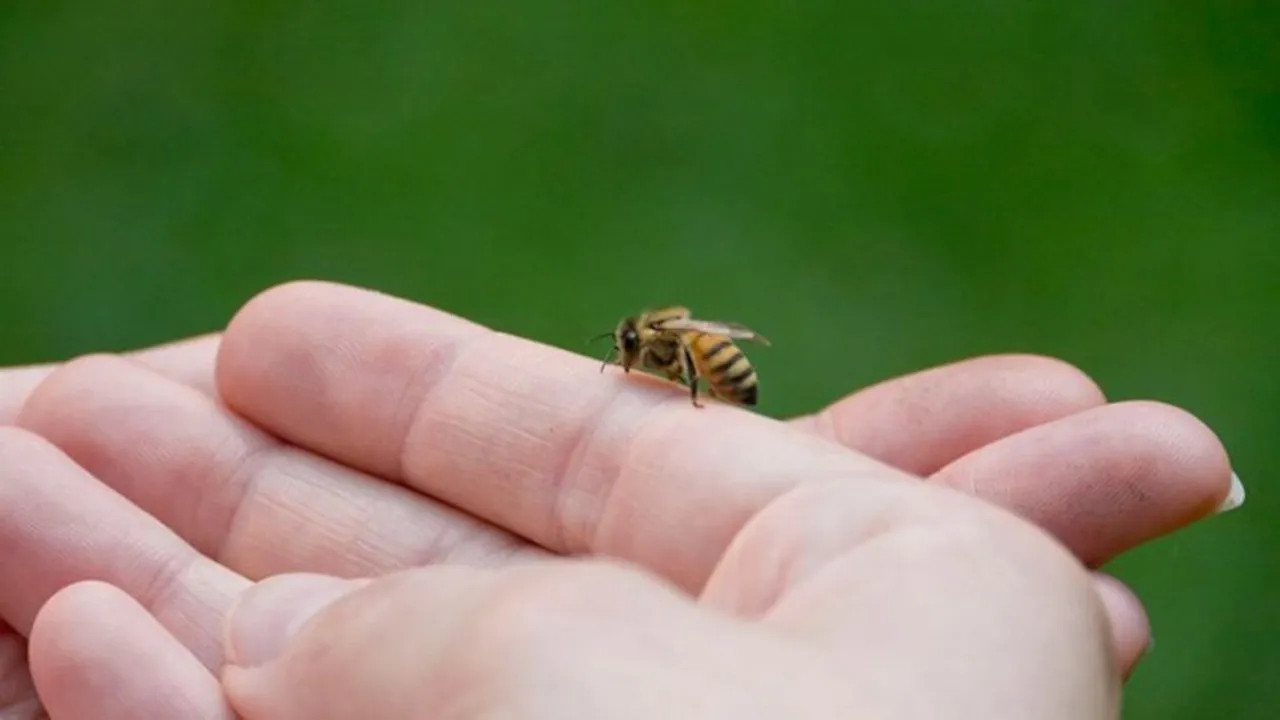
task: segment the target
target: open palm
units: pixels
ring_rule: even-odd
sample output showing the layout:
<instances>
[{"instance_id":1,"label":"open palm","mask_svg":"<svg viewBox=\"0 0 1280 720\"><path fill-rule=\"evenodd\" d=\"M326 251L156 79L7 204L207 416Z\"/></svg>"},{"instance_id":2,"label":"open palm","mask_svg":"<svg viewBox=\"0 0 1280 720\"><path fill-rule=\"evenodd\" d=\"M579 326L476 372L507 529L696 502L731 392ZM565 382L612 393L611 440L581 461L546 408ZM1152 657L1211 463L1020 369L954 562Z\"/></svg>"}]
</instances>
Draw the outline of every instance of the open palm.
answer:
<instances>
[{"instance_id":1,"label":"open palm","mask_svg":"<svg viewBox=\"0 0 1280 720\"><path fill-rule=\"evenodd\" d=\"M694 410L685 393L653 378L598 374L599 361L496 332L434 310L371 292L323 283L297 283L270 290L247 305L223 334L125 356L92 356L55 367L10 370L0 376L0 423L0 468L0 615L8 626L0 642L0 711L38 716L42 703L54 717L228 717L215 676L223 661L222 619L238 595L257 579L293 570L359 577L440 562L493 565L550 554L594 554L625 559L660 573L692 593L700 590L740 528L760 511L802 483L882 475L884 466L1009 507L1049 531L1091 567L1212 512L1228 495L1232 477L1226 454L1211 430L1181 410L1149 401L1109 404L1088 377L1058 361L1028 356L985 357L927 371L865 389L812 416L782 422L717 404ZM1098 575L1123 667L1132 667L1149 640L1142 608L1114 580ZM74 582L101 579L128 593L147 613L88 585L47 600Z\"/></svg>"}]
</instances>

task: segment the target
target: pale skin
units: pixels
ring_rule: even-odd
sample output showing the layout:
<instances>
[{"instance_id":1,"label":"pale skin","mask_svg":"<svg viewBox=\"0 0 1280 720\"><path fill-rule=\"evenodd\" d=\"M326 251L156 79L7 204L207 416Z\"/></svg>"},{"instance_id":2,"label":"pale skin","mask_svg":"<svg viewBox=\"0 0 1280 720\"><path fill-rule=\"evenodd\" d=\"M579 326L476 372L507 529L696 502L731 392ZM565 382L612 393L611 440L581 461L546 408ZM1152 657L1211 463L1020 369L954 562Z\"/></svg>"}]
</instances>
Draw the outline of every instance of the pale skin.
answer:
<instances>
[{"instance_id":1,"label":"pale skin","mask_svg":"<svg viewBox=\"0 0 1280 720\"><path fill-rule=\"evenodd\" d=\"M138 353L0 372L0 452L0 618L0 714L61 718L596 717L938 717L1104 717L1115 714L1119 684L1150 642L1143 607L1121 584L1089 568L1211 514L1228 493L1232 470L1215 433L1183 410L1151 402L1108 403L1088 377L1060 361L1028 356L982 357L899 378L851 395L815 415L782 422L716 403L692 409L682 389L651 378L599 372L599 361L502 334L422 306L353 288L302 282L270 290L245 306L223 334ZM321 594L342 597L286 640L281 613L317 605Z\"/></svg>"}]
</instances>

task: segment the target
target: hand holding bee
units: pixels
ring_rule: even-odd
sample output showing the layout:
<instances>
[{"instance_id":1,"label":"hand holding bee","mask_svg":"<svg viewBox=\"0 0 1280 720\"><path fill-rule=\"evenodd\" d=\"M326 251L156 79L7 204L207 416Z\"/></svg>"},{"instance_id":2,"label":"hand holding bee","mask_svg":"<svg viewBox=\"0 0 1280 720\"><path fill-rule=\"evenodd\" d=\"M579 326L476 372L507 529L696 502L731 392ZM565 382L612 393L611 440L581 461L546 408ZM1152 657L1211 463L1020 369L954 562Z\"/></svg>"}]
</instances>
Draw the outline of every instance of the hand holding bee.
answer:
<instances>
[{"instance_id":1,"label":"hand holding bee","mask_svg":"<svg viewBox=\"0 0 1280 720\"><path fill-rule=\"evenodd\" d=\"M0 554L22 562L0 563L0 606L11 648L30 636L31 673L19 662L2 679L13 707L40 701L54 717L417 717L434 711L532 717L782 717L902 714L905 702L950 708L999 707L1018 717L1051 717L1063 706L1113 711L1118 674L1134 665L1149 637L1141 604L1113 579L1085 570L1239 499L1224 450L1210 430L1181 410L1152 403L1107 404L1089 378L1060 362L1025 356L985 357L928 370L860 391L814 415L784 422L727 407L694 410L662 387L599 377L598 361L499 333L419 305L340 285L301 282L268 291L245 306L223 336L125 358L104 356L0 375L0 432ZM297 570L322 575L256 582ZM319 606L329 607L304 627L300 619Z\"/></svg>"}]
</instances>

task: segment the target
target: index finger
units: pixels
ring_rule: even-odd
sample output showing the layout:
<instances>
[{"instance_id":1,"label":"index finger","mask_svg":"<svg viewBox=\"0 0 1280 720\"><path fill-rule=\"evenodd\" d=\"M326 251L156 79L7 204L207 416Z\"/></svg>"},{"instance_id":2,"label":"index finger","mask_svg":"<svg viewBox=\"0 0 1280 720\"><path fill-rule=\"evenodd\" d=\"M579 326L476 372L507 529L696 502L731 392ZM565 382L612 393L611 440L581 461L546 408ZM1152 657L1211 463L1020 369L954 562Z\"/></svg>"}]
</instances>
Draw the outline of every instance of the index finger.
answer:
<instances>
[{"instance_id":1,"label":"index finger","mask_svg":"<svg viewBox=\"0 0 1280 720\"><path fill-rule=\"evenodd\" d=\"M866 482L868 501L906 475L804 431L754 413L709 402L702 409L691 407L687 391L638 373L599 373L599 360L500 333L439 311L377 293L337 285L307 282L281 286L256 297L233 319L224 336L216 370L219 389L227 404L278 436L386 478L398 480L558 552L606 554L645 564L687 587L699 587L736 533L764 505L804 481L837 478Z\"/></svg>"}]
</instances>

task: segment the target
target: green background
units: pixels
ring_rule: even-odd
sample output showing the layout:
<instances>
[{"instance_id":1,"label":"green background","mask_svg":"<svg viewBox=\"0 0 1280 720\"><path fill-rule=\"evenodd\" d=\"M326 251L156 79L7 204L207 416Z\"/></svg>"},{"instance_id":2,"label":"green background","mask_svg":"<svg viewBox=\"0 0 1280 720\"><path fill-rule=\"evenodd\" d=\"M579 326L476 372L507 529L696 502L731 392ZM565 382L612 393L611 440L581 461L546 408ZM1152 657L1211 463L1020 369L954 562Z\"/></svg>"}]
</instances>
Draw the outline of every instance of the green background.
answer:
<instances>
[{"instance_id":1,"label":"green background","mask_svg":"<svg viewBox=\"0 0 1280 720\"><path fill-rule=\"evenodd\" d=\"M811 410L856 386L982 352L1029 351L1061 356L1088 371L1114 399L1149 397L1185 406L1219 431L1251 493L1245 508L1147 546L1114 566L1147 602L1158 643L1131 684L1126 718L1272 717L1280 691L1280 592L1273 480L1280 467L1280 329L1280 2L1215 2L755 2L231 2L6 0L0 7L0 363L14 364L145 345L218 328L251 294L286 278L321 277L380 288L573 350L635 308L671 302L759 327L775 344L753 354L762 371L762 412L778 416Z\"/></svg>"}]
</instances>

